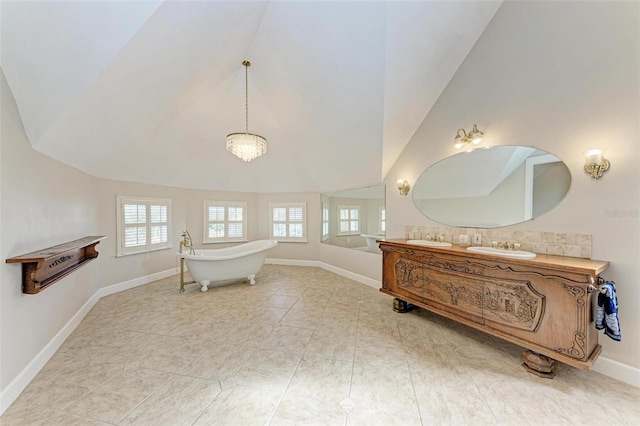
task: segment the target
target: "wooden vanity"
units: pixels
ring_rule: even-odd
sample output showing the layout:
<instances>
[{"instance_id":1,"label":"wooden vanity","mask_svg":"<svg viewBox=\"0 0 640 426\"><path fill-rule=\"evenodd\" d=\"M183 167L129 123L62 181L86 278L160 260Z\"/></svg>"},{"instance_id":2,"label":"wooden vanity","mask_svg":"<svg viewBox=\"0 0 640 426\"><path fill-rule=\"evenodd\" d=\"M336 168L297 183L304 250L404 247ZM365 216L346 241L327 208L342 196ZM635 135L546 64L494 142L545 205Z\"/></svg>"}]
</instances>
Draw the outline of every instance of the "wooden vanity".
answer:
<instances>
[{"instance_id":1,"label":"wooden vanity","mask_svg":"<svg viewBox=\"0 0 640 426\"><path fill-rule=\"evenodd\" d=\"M610 262L578 258L547 255L538 255L533 259L518 259L472 252L458 246L447 248L424 247L409 244L403 239L380 241L380 248L383 253L383 279L381 291L395 297L394 308L397 312L406 312L412 304L467 325L528 349L523 355L524 365L529 371L543 377L554 377L553 369L557 361L588 371L601 352L595 323L595 304L598 285L598 275L608 268Z\"/></svg>"}]
</instances>

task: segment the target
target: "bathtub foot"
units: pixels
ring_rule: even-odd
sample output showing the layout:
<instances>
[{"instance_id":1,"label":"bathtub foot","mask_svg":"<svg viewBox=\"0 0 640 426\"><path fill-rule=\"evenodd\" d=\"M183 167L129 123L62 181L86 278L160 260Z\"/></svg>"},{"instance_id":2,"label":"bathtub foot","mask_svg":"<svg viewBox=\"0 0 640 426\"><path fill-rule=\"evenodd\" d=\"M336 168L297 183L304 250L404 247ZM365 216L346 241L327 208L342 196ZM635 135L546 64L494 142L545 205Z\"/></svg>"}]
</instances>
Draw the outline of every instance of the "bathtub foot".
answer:
<instances>
[{"instance_id":1,"label":"bathtub foot","mask_svg":"<svg viewBox=\"0 0 640 426\"><path fill-rule=\"evenodd\" d=\"M210 281L208 280L204 280L200 282L201 286L201 290L202 292L206 292L208 290L208 286L210 283Z\"/></svg>"},{"instance_id":2,"label":"bathtub foot","mask_svg":"<svg viewBox=\"0 0 640 426\"><path fill-rule=\"evenodd\" d=\"M250 285L255 285L256 281L255 280L255 274L253 274L248 276L248 280L250 281Z\"/></svg>"}]
</instances>

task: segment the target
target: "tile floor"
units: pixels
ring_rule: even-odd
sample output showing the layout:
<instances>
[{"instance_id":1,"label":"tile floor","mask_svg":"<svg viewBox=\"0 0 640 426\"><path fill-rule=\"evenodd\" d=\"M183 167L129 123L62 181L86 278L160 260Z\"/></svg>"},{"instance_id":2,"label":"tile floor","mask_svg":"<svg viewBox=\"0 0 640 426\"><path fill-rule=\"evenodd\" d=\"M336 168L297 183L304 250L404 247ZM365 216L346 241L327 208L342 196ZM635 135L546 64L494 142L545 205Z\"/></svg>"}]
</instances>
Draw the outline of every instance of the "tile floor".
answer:
<instances>
[{"instance_id":1,"label":"tile floor","mask_svg":"<svg viewBox=\"0 0 640 426\"><path fill-rule=\"evenodd\" d=\"M561 365L554 380L537 378L520 368L522 349L422 310L400 315L392 311L392 299L377 290L317 268L265 265L253 287L244 281L213 288L202 294L197 285L189 285L185 294L178 294L177 276L102 298L28 387L0 419L1 425L107 425L288 425L323 424L327 425L514 424L637 424L640 417L640 390L593 372L589 373Z\"/></svg>"}]
</instances>

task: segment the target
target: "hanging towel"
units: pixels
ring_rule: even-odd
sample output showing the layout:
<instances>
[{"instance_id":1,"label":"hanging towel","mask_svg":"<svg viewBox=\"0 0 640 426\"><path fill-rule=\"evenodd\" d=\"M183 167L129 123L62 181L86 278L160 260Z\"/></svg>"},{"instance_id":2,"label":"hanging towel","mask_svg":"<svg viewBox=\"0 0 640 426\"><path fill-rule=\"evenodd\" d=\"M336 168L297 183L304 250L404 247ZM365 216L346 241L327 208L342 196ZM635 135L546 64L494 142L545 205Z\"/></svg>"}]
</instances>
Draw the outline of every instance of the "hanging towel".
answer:
<instances>
[{"instance_id":1,"label":"hanging towel","mask_svg":"<svg viewBox=\"0 0 640 426\"><path fill-rule=\"evenodd\" d=\"M611 338L617 341L621 341L621 336L618 313L618 304L615 283L612 281L607 281L600 289L598 296L597 305L596 328L599 330L604 329L604 333Z\"/></svg>"}]
</instances>

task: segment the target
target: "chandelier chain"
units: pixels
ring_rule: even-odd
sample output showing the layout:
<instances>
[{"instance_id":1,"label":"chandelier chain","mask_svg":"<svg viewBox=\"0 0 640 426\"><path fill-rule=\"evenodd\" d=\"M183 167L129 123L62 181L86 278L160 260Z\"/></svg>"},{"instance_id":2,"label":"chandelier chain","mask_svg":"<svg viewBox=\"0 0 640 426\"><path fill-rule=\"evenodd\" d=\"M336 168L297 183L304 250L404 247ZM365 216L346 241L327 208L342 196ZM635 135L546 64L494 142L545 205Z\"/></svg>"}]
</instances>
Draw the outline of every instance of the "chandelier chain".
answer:
<instances>
[{"instance_id":1,"label":"chandelier chain","mask_svg":"<svg viewBox=\"0 0 640 426\"><path fill-rule=\"evenodd\" d=\"M243 61L243 65L245 66L245 133L249 134L248 133L248 80L248 67L250 66L250 62L248 61Z\"/></svg>"}]
</instances>

